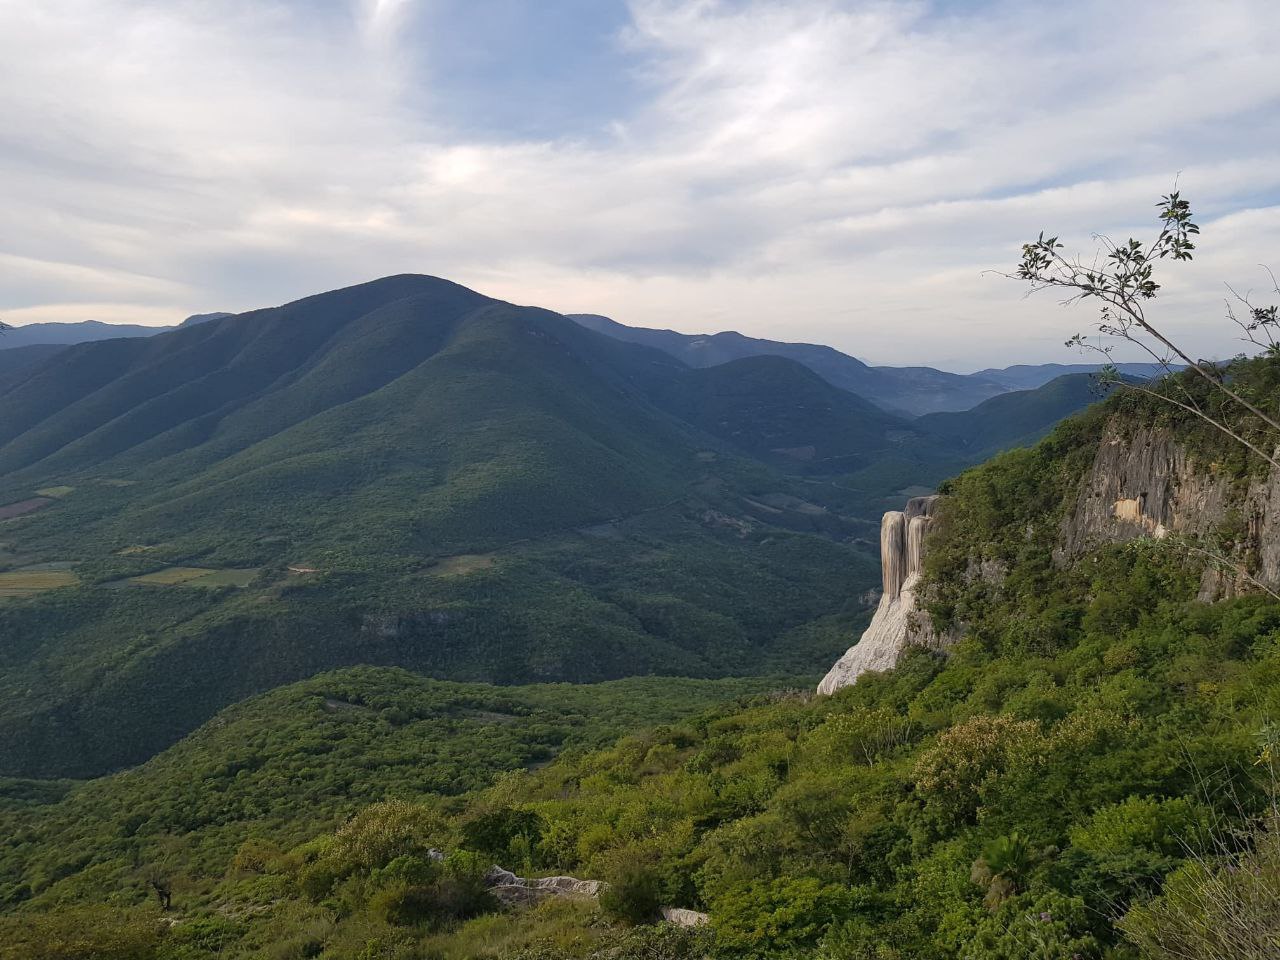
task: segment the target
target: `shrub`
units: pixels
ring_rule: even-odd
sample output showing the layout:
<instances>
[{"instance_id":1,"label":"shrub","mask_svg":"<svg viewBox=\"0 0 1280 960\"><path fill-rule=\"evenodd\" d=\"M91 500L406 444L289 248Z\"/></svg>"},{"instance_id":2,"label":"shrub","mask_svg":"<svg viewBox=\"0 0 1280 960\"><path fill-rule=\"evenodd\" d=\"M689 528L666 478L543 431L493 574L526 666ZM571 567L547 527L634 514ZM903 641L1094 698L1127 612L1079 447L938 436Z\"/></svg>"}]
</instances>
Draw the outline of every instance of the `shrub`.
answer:
<instances>
[{"instance_id":1,"label":"shrub","mask_svg":"<svg viewBox=\"0 0 1280 960\"><path fill-rule=\"evenodd\" d=\"M631 924L647 923L657 918L661 905L661 879L656 869L650 864L636 859L622 856L607 875L607 885L600 894L600 906L607 916Z\"/></svg>"}]
</instances>

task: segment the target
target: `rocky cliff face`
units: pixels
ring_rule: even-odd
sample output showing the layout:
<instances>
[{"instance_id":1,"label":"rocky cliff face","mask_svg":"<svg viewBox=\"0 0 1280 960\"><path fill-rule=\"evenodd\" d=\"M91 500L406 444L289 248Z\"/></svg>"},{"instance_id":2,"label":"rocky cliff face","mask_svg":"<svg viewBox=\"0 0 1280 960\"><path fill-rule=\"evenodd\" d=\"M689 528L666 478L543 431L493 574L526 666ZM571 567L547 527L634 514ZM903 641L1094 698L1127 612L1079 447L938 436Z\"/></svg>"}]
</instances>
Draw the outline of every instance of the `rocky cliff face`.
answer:
<instances>
[{"instance_id":1,"label":"rocky cliff face","mask_svg":"<svg viewBox=\"0 0 1280 960\"><path fill-rule=\"evenodd\" d=\"M1195 457L1169 428L1126 428L1114 420L1105 429L1090 472L1083 482L1075 507L1064 522L1054 559L1062 565L1105 544L1146 537L1187 536L1211 544L1225 539L1233 562L1247 568L1252 576L1273 589L1280 585L1280 473L1242 481L1221 474L1214 464ZM1201 583L1200 600L1215 600L1239 588L1237 577L1210 566Z\"/></svg>"},{"instance_id":2,"label":"rocky cliff face","mask_svg":"<svg viewBox=\"0 0 1280 960\"><path fill-rule=\"evenodd\" d=\"M911 498L903 511L890 511L883 516L881 528L882 596L872 621L858 642L839 659L820 683L818 693L823 696L853 683L865 672L887 670L895 666L902 651L911 643L933 645L935 639L926 619L917 612L915 591L922 569L926 532L933 519L938 496Z\"/></svg>"}]
</instances>

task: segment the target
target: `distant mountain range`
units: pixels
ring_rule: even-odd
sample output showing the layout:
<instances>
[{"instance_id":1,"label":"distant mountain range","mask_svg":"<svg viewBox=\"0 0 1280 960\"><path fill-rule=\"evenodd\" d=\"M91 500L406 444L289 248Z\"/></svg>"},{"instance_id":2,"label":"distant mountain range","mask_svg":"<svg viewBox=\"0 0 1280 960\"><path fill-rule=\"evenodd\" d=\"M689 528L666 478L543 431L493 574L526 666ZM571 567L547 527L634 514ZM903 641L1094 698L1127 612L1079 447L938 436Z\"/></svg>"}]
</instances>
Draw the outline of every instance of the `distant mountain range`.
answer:
<instances>
[{"instance_id":1,"label":"distant mountain range","mask_svg":"<svg viewBox=\"0 0 1280 960\"><path fill-rule=\"evenodd\" d=\"M986 399L1013 391L1037 388L1062 375L1096 373L1100 364L1064 364L1020 365L963 375L925 367L872 366L828 346L802 343L789 343L748 337L734 331L692 336L669 330L625 326L607 317L591 314L572 314L570 318L591 329L625 341L658 348L694 367L708 367L749 356L772 355L785 357L805 365L832 384L870 400L884 410L910 417L932 413L969 410ZM1150 377L1160 371L1153 363L1119 364L1122 373L1136 377Z\"/></svg>"},{"instance_id":2,"label":"distant mountain range","mask_svg":"<svg viewBox=\"0 0 1280 960\"><path fill-rule=\"evenodd\" d=\"M20 326L0 325L3 334L0 338L0 351L36 345L67 345L121 338L150 337L182 327L187 327L233 315L225 312L215 312L190 316L178 325L154 326L106 323L94 320L64 323L55 322L35 323Z\"/></svg>"},{"instance_id":3,"label":"distant mountain range","mask_svg":"<svg viewBox=\"0 0 1280 960\"><path fill-rule=\"evenodd\" d=\"M932 413L968 410L989 398L1017 390L1035 389L1062 375L1096 372L1098 364L1039 364L986 369L972 374L955 374L928 367L872 366L828 346L751 338L732 331L695 336L674 331L626 326L599 314L568 315L581 325L619 340L656 348L695 368L713 367L733 360L761 356L780 356L799 362L835 386L869 400L883 410L910 418ZM192 315L177 326L152 327L86 321L78 323L40 323L8 328L0 340L0 352L30 346L68 345L126 337L148 337L233 315L225 312ZM0 361L0 376L48 354L26 353ZM1121 372L1136 377L1148 377L1159 371L1153 364L1121 364Z\"/></svg>"}]
</instances>

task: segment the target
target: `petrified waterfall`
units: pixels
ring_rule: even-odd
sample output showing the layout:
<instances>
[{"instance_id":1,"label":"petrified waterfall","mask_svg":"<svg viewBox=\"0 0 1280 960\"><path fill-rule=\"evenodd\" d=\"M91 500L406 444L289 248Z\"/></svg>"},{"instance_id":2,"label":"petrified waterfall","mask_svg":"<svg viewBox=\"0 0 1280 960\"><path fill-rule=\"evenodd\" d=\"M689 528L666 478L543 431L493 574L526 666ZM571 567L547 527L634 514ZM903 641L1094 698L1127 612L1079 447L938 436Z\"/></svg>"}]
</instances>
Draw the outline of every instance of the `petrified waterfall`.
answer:
<instances>
[{"instance_id":1,"label":"petrified waterfall","mask_svg":"<svg viewBox=\"0 0 1280 960\"><path fill-rule=\"evenodd\" d=\"M882 596L874 617L859 641L840 658L818 686L818 694L829 694L856 681L857 677L868 671L883 671L893 667L902 651L912 639L915 598L914 589L922 569L925 534L932 519L937 496L910 499L904 510L885 512L881 526Z\"/></svg>"}]
</instances>

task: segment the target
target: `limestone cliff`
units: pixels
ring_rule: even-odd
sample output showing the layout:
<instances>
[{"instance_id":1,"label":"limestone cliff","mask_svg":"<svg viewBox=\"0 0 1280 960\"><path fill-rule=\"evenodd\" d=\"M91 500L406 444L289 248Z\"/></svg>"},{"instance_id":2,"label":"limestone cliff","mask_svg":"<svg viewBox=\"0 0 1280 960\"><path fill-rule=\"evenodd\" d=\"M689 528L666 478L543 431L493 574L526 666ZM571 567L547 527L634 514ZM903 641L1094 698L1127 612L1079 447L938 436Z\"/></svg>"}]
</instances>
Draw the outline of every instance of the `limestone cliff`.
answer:
<instances>
[{"instance_id":1,"label":"limestone cliff","mask_svg":"<svg viewBox=\"0 0 1280 960\"><path fill-rule=\"evenodd\" d=\"M933 519L938 496L909 499L904 511L888 511L881 521L882 595L873 619L859 641L838 660L819 685L818 692L822 696L854 683L864 672L888 670L895 666L901 653L911 643L933 643L932 632L916 608L916 588L922 569L926 532Z\"/></svg>"},{"instance_id":2,"label":"limestone cliff","mask_svg":"<svg viewBox=\"0 0 1280 960\"><path fill-rule=\"evenodd\" d=\"M1089 473L1083 480L1075 505L1064 520L1054 558L1062 565L1102 545L1147 537L1163 538L1172 534L1194 538L1230 553L1232 561L1248 568L1251 575L1273 589L1280 586L1280 472L1245 479L1223 475L1217 464L1195 456L1171 429L1151 426L1132 427L1114 418L1105 428ZM1213 601L1238 589L1237 578L1210 565L1201 582L1200 599Z\"/></svg>"}]
</instances>

